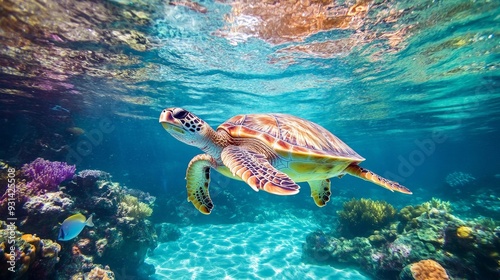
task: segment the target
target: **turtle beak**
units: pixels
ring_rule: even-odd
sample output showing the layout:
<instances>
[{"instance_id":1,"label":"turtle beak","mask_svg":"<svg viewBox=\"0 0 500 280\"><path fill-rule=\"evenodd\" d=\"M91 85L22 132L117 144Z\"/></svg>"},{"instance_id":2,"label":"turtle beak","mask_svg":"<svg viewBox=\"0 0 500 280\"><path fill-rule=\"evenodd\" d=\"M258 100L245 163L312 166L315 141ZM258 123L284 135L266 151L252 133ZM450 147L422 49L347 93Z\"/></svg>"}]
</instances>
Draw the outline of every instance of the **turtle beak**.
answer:
<instances>
[{"instance_id":1,"label":"turtle beak","mask_svg":"<svg viewBox=\"0 0 500 280\"><path fill-rule=\"evenodd\" d=\"M173 118L171 109L164 109L161 113L159 118L159 122L163 127L163 128L169 132L174 131L179 133L184 134L185 132L182 125L177 119Z\"/></svg>"}]
</instances>

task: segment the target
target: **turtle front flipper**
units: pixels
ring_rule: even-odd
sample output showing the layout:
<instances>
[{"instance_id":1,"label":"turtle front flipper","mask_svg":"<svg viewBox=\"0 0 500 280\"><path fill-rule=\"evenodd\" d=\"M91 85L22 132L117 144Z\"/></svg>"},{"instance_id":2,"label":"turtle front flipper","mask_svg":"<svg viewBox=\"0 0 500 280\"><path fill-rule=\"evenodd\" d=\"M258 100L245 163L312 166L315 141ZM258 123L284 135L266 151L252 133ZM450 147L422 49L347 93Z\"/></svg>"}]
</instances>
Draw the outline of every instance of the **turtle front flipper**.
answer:
<instances>
[{"instance_id":1,"label":"turtle front flipper","mask_svg":"<svg viewBox=\"0 0 500 280\"><path fill-rule=\"evenodd\" d=\"M412 192L407 188L403 186L398 183L384 178L376 174L371 171L361 167L355 164L352 164L346 168L345 172L349 174L371 182L392 191L396 191L407 194L412 194Z\"/></svg>"},{"instance_id":2,"label":"turtle front flipper","mask_svg":"<svg viewBox=\"0 0 500 280\"><path fill-rule=\"evenodd\" d=\"M300 187L287 175L273 167L264 155L255 152L239 146L229 146L224 148L221 154L222 161L229 169L234 176L238 176L256 191L262 189L270 193L280 195L292 195L298 193Z\"/></svg>"},{"instance_id":3,"label":"turtle front flipper","mask_svg":"<svg viewBox=\"0 0 500 280\"><path fill-rule=\"evenodd\" d=\"M331 182L330 179L326 179L324 180L309 181L309 183L311 190L311 198L312 196L315 202L318 207L322 207L326 205L326 204L330 199L331 192L330 189Z\"/></svg>"},{"instance_id":4,"label":"turtle front flipper","mask_svg":"<svg viewBox=\"0 0 500 280\"><path fill-rule=\"evenodd\" d=\"M211 199L209 195L209 190L208 190L210 179L210 167L216 167L216 162L210 155L206 154L201 154L194 157L190 162L188 166L186 175L187 185L188 201L192 202L196 209L197 209L202 213L207 215L210 214L213 208L213 204Z\"/></svg>"}]
</instances>

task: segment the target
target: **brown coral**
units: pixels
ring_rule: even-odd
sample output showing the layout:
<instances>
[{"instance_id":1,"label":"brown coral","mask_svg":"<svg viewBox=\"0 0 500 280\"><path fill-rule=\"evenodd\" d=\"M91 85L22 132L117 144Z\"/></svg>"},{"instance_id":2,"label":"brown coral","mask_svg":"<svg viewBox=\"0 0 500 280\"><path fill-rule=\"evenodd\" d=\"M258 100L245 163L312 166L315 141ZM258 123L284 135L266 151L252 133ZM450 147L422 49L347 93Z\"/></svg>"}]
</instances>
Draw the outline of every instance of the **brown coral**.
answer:
<instances>
[{"instance_id":1,"label":"brown coral","mask_svg":"<svg viewBox=\"0 0 500 280\"><path fill-rule=\"evenodd\" d=\"M90 271L85 279L94 280L113 280L115 279L114 274L110 269L109 271L109 267L105 267L104 269L99 267L96 267Z\"/></svg>"},{"instance_id":2,"label":"brown coral","mask_svg":"<svg viewBox=\"0 0 500 280\"><path fill-rule=\"evenodd\" d=\"M441 265L435 261L430 259L428 260L424 260L414 263L410 265L410 269L414 279L417 280L442 280L449 279L445 269Z\"/></svg>"},{"instance_id":3,"label":"brown coral","mask_svg":"<svg viewBox=\"0 0 500 280\"><path fill-rule=\"evenodd\" d=\"M56 242L52 241L53 240L44 239L44 244L42 250L42 258L52 258L58 261L59 261L59 259L58 255L61 250L61 245Z\"/></svg>"},{"instance_id":4,"label":"brown coral","mask_svg":"<svg viewBox=\"0 0 500 280\"><path fill-rule=\"evenodd\" d=\"M29 244L29 246L25 251L21 253L21 262L22 264L20 268L20 274L24 274L35 260L36 258L36 253L39 248L40 242L40 238L35 235L31 234L25 234L20 238L25 241Z\"/></svg>"},{"instance_id":5,"label":"brown coral","mask_svg":"<svg viewBox=\"0 0 500 280\"><path fill-rule=\"evenodd\" d=\"M33 245L38 249L40 244L40 238L35 235L31 234L23 234L21 238L28 243L29 243Z\"/></svg>"},{"instance_id":6,"label":"brown coral","mask_svg":"<svg viewBox=\"0 0 500 280\"><path fill-rule=\"evenodd\" d=\"M80 248L79 250L78 246L73 246L71 252L72 255L81 255Z\"/></svg>"}]
</instances>

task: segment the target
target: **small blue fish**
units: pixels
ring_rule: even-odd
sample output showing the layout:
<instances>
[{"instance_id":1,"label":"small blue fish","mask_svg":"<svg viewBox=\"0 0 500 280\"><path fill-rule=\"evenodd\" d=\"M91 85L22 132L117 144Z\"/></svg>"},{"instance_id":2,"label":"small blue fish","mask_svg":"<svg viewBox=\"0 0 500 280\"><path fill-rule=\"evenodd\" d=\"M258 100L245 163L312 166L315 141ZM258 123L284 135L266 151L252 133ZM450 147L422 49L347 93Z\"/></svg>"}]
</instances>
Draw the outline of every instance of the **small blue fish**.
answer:
<instances>
[{"instance_id":1,"label":"small blue fish","mask_svg":"<svg viewBox=\"0 0 500 280\"><path fill-rule=\"evenodd\" d=\"M78 234L82 231L85 226L93 227L94 225L92 221L92 215L86 220L85 216L80 213L73 215L64 220L61 226L59 233L58 240L63 241L67 241L72 239L78 236Z\"/></svg>"},{"instance_id":2,"label":"small blue fish","mask_svg":"<svg viewBox=\"0 0 500 280\"><path fill-rule=\"evenodd\" d=\"M58 111L64 111L68 113L69 113L71 112L67 109L59 105L55 105L55 106L51 108L51 110Z\"/></svg>"}]
</instances>

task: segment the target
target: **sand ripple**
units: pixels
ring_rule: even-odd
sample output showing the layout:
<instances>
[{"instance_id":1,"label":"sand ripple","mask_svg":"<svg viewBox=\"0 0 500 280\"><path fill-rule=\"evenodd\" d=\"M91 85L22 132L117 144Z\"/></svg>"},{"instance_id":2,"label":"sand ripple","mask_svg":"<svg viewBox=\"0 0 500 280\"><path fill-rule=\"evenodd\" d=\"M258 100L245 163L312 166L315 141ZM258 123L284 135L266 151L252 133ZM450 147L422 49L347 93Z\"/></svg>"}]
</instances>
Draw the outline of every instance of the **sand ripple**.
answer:
<instances>
[{"instance_id":1,"label":"sand ripple","mask_svg":"<svg viewBox=\"0 0 500 280\"><path fill-rule=\"evenodd\" d=\"M369 279L355 270L345 269L339 269L329 266L320 266L301 263L302 244L305 240L306 234L315 228L313 223L303 220L292 220L287 218L264 224L245 223L229 225L217 225L195 226L181 228L183 235L178 241L161 244L155 251L154 256L149 257L146 262L154 265L156 269L156 279L313 279L352 279Z\"/></svg>"}]
</instances>

